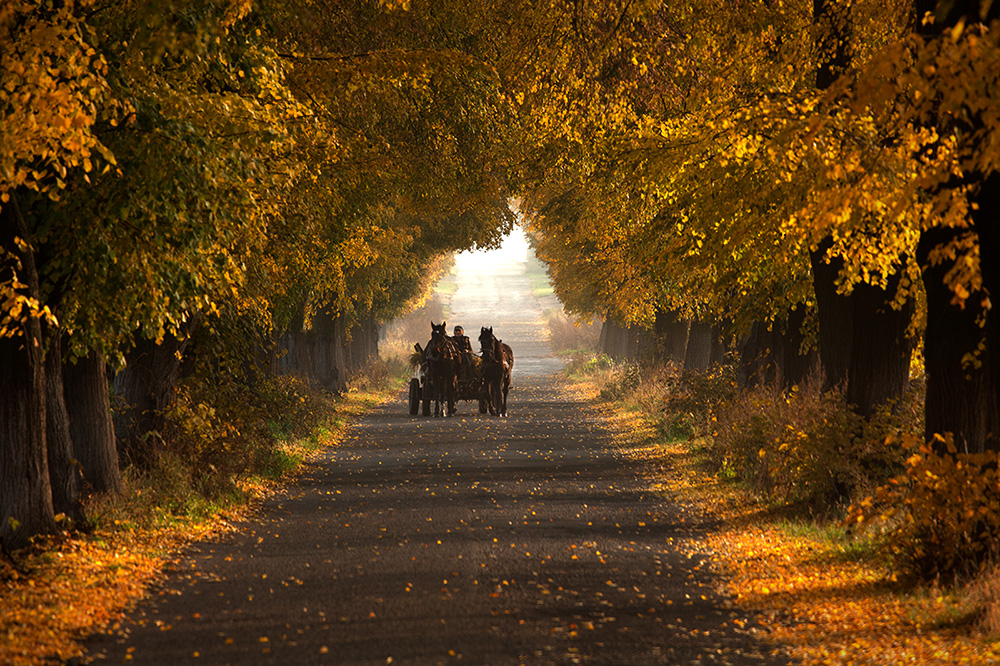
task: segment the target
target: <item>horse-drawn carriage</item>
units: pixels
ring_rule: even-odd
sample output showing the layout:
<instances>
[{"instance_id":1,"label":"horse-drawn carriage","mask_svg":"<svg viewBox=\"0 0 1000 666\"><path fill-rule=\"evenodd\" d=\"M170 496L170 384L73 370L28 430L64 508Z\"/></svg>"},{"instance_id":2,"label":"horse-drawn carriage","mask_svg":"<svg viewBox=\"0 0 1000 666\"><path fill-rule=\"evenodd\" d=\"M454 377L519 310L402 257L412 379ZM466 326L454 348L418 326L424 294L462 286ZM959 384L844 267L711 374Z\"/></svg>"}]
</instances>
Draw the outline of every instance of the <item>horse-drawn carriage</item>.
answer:
<instances>
[{"instance_id":1,"label":"horse-drawn carriage","mask_svg":"<svg viewBox=\"0 0 1000 666\"><path fill-rule=\"evenodd\" d=\"M415 370L409 384L408 405L410 415L431 416L431 403L434 403L434 416L451 415L456 414L455 401L462 400L478 402L479 412L503 416L507 415L507 395L510 387L513 358L511 348L495 337L492 328L482 328L480 336L481 353L478 359L470 352L463 352L446 333L446 324L435 325L432 321L432 336L425 348L416 343L413 359Z\"/></svg>"}]
</instances>

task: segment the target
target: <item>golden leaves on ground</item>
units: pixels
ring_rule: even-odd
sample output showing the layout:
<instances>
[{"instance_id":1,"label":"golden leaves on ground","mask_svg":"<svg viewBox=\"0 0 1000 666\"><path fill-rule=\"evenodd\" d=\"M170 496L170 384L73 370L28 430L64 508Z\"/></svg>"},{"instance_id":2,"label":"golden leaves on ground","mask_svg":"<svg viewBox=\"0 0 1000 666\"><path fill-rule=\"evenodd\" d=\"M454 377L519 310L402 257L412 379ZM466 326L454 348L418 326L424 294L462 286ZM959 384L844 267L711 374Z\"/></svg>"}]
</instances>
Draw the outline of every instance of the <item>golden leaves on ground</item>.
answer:
<instances>
[{"instance_id":1,"label":"golden leaves on ground","mask_svg":"<svg viewBox=\"0 0 1000 666\"><path fill-rule=\"evenodd\" d=\"M879 565L872 552L851 544L839 528L805 522L790 522L775 516L765 505L699 470L693 455L684 443L651 441L649 430L635 425L636 416L620 414L617 427L639 432L628 438L630 455L650 462L652 487L678 501L690 502L721 520L721 528L705 536L703 544L716 570L728 578L727 589L737 603L745 609L762 613L760 623L769 630L770 640L786 649L803 664L873 665L910 663L939 665L1000 663L1000 642L977 630L969 621L970 603L962 599L962 593L948 593L935 589L911 589L895 581L889 568Z\"/></svg>"},{"instance_id":2,"label":"golden leaves on ground","mask_svg":"<svg viewBox=\"0 0 1000 666\"><path fill-rule=\"evenodd\" d=\"M15 666L41 666L55 659L66 660L83 655L79 641L102 628L117 631L124 612L147 593L147 587L163 578L163 572L181 548L195 540L208 539L232 529L233 523L247 517L263 498L280 487L274 479L244 478L238 482L245 501L207 518L174 516L163 510L144 506L146 490L130 479L122 496L133 500L88 505L88 513L104 523L88 536L64 532L48 540L39 540L31 547L15 554L26 573L17 572L6 560L0 558L0 664ZM348 398L338 404L337 419L321 437L323 446L335 444L346 431L349 420L394 395L394 391L351 391ZM283 444L282 450L291 460L304 461L317 454L320 445L313 437ZM156 513L156 519L132 516L145 511ZM301 468L288 469L282 479L292 478Z\"/></svg>"},{"instance_id":3,"label":"golden leaves on ground","mask_svg":"<svg viewBox=\"0 0 1000 666\"><path fill-rule=\"evenodd\" d=\"M25 666L50 663L53 656L65 661L83 654L77 641L99 627L110 625L115 630L122 611L145 593L146 587L158 579L169 554L191 540L225 528L228 522L217 517L213 522L202 524L185 523L158 530L129 529L120 525L99 529L89 536L71 536L65 532L51 541L37 543L25 563L31 572L26 576L10 569L0 569L0 663Z\"/></svg>"},{"instance_id":4,"label":"golden leaves on ground","mask_svg":"<svg viewBox=\"0 0 1000 666\"><path fill-rule=\"evenodd\" d=\"M719 567L730 577L729 590L741 605L762 611L773 640L788 646L793 655L805 664L985 664L1000 661L1000 645L959 622L952 627L946 616L955 605L940 595L909 591L890 582L890 572L867 560L853 559L840 543L832 541L817 528L814 534L794 534L792 525L766 521L752 514L760 508L754 507L729 516L725 530L709 536L705 543L717 554Z\"/></svg>"}]
</instances>

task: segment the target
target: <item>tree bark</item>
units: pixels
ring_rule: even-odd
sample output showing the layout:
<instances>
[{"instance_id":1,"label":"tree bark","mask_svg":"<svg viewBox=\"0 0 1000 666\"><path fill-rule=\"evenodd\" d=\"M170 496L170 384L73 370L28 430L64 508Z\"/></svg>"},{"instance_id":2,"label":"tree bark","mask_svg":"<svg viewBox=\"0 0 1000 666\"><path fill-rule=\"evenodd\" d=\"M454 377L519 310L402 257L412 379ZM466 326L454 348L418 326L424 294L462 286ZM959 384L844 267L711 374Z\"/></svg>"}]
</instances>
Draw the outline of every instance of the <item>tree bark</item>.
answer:
<instances>
[{"instance_id":1,"label":"tree bark","mask_svg":"<svg viewBox=\"0 0 1000 666\"><path fill-rule=\"evenodd\" d=\"M684 359L684 370L706 371L711 363L714 330L711 325L697 321L691 321Z\"/></svg>"},{"instance_id":2,"label":"tree bark","mask_svg":"<svg viewBox=\"0 0 1000 666\"><path fill-rule=\"evenodd\" d=\"M24 546L32 535L56 531L47 456L46 429L46 393L41 325L37 318L29 316L16 337L0 337L0 539L7 548ZM29 240L27 229L17 207L17 199L13 197L0 207L0 246L15 256L20 263L19 279L28 286L30 297L39 298L39 283L32 250L22 250L13 239ZM11 278L11 267L0 265L0 282Z\"/></svg>"},{"instance_id":3,"label":"tree bark","mask_svg":"<svg viewBox=\"0 0 1000 666\"><path fill-rule=\"evenodd\" d=\"M833 257L829 263L825 259L825 254L832 244L830 237L825 237L816 250L810 252L814 291L817 303L817 315L819 326L819 351L823 373L823 389L828 390L846 387L849 380L849 371L853 349L854 308L850 297L838 293L836 282L843 264L839 257Z\"/></svg>"},{"instance_id":4,"label":"tree bark","mask_svg":"<svg viewBox=\"0 0 1000 666\"><path fill-rule=\"evenodd\" d=\"M839 256L827 259L826 254L833 244L832 237L826 236L810 254L814 290L818 307L819 343L824 390L843 388L848 402L863 416L870 416L880 404L902 395L907 388L912 345L905 335L913 312L912 302L898 311L892 308L893 293L898 285L899 275L894 275L887 291L868 284L857 285L849 295L838 294L837 281L844 262ZM816 79L818 89L828 89L850 64L851 31L846 6L830 0L814 0L814 19L821 29L818 47L822 57Z\"/></svg>"},{"instance_id":5,"label":"tree bark","mask_svg":"<svg viewBox=\"0 0 1000 666\"><path fill-rule=\"evenodd\" d=\"M1000 431L997 376L993 371L995 350L986 345L980 350L980 345L989 341L989 332L980 327L978 319L985 316L988 325L997 326L992 312L984 312L980 305L987 294L981 291L971 294L963 307L953 304L953 292L946 283L946 277L953 264L952 260L931 266L928 256L931 250L954 239L962 230L936 227L922 233L918 249L927 299L927 323L924 339L924 351L927 386L925 409L925 437L929 442L935 434L952 433L958 450L973 453L999 449L997 436Z\"/></svg>"},{"instance_id":6,"label":"tree bark","mask_svg":"<svg viewBox=\"0 0 1000 666\"><path fill-rule=\"evenodd\" d=\"M275 372L296 375L318 383L331 391L346 391L347 362L343 319L333 314L327 309L321 309L312 317L312 327L308 330L304 330L305 316L300 317L280 339L277 346L286 350L272 366Z\"/></svg>"},{"instance_id":7,"label":"tree bark","mask_svg":"<svg viewBox=\"0 0 1000 666\"><path fill-rule=\"evenodd\" d=\"M778 376L782 387L787 389L806 381L816 374L819 361L817 352L813 349L802 352L805 340L802 330L806 317L806 308L801 305L793 309L790 313L783 332L776 332L775 342L779 352L775 356L779 359Z\"/></svg>"},{"instance_id":8,"label":"tree bark","mask_svg":"<svg viewBox=\"0 0 1000 666\"><path fill-rule=\"evenodd\" d=\"M370 313L363 318L359 324L350 330L350 339L346 346L346 364L349 372L356 372L378 357L379 328L374 316Z\"/></svg>"},{"instance_id":9,"label":"tree bark","mask_svg":"<svg viewBox=\"0 0 1000 666\"><path fill-rule=\"evenodd\" d=\"M1000 449L1000 321L996 308L1000 307L1000 173L994 172L985 179L975 199L978 208L972 212L973 225L979 238L980 258L980 269L984 287L991 300L992 307L986 314L984 322L986 346L984 364L991 379L988 401L990 414L994 415L987 447L994 450ZM994 3L994 11L998 11Z\"/></svg>"},{"instance_id":10,"label":"tree bark","mask_svg":"<svg viewBox=\"0 0 1000 666\"><path fill-rule=\"evenodd\" d=\"M618 361L629 358L628 331L614 320L605 320L602 326L601 345L600 350L613 359Z\"/></svg>"},{"instance_id":11,"label":"tree bark","mask_svg":"<svg viewBox=\"0 0 1000 666\"><path fill-rule=\"evenodd\" d=\"M773 382L775 378L767 371L774 367L768 342L770 334L765 325L760 322L754 322L748 332L739 339L737 346L739 361L737 371L737 381L740 387L753 388Z\"/></svg>"},{"instance_id":12,"label":"tree bark","mask_svg":"<svg viewBox=\"0 0 1000 666\"><path fill-rule=\"evenodd\" d=\"M133 349L126 354L126 366L116 374L113 382L116 398L120 403L112 425L117 436L119 453L124 457L126 463L148 468L152 461L152 444L148 440L159 435L164 425L163 412L171 403L177 383L180 377L181 359L190 339L178 340L175 336L167 334L159 346L154 340L138 339Z\"/></svg>"},{"instance_id":13,"label":"tree bark","mask_svg":"<svg viewBox=\"0 0 1000 666\"><path fill-rule=\"evenodd\" d=\"M922 232L917 254L927 295L927 325L924 338L924 351L927 385L925 408L925 436L929 441L934 434L952 433L960 451L976 452L1000 450L1000 326L994 309L1000 298L997 264L1000 260L1000 176L996 173L968 172L959 184L973 186L970 202L972 231L935 227ZM954 259L931 266L929 255L933 249L952 241L963 233L975 233L978 238L983 289L969 295L962 307L952 303L954 294L946 282L948 272L954 265ZM1000 3L991 3L987 17L982 15L983 4L978 0L963 0L946 4L937 0L917 0L915 4L918 31L926 40L947 39L949 30L963 21L971 25L983 21L986 25L1000 17ZM963 121L970 136L983 127L984 120L973 113ZM945 10L933 23L918 20L927 12L937 14L939 9ZM956 123L955 117L941 118L942 125Z\"/></svg>"},{"instance_id":14,"label":"tree bark","mask_svg":"<svg viewBox=\"0 0 1000 666\"><path fill-rule=\"evenodd\" d=\"M81 480L79 463L74 457L69 415L66 408L62 369L61 332L52 329L48 334L49 342L45 355L46 407L46 430L47 450L53 505L55 513L63 513L81 525L85 520L80 494Z\"/></svg>"},{"instance_id":15,"label":"tree bark","mask_svg":"<svg viewBox=\"0 0 1000 666\"><path fill-rule=\"evenodd\" d=\"M833 257L827 262L826 254L833 244L832 237L826 236L810 254L814 291L817 302L819 330L819 349L824 377L823 388L827 390L846 385L853 348L853 308L849 298L837 292L837 280L843 264L841 258ZM816 87L820 90L827 90L850 65L850 30L848 13L834 0L813 0L813 19L818 29L818 41L816 45L820 60L816 73Z\"/></svg>"},{"instance_id":16,"label":"tree bark","mask_svg":"<svg viewBox=\"0 0 1000 666\"><path fill-rule=\"evenodd\" d=\"M72 439L76 456L81 466L85 486L95 492L117 494L123 489L120 473L114 426L111 411L104 356L92 350L86 357L64 366L64 381L67 409L69 413Z\"/></svg>"},{"instance_id":17,"label":"tree bark","mask_svg":"<svg viewBox=\"0 0 1000 666\"><path fill-rule=\"evenodd\" d=\"M729 350L729 343L723 338L723 327L720 325L714 325L712 328L712 345L710 357L710 366L722 366L726 361L726 356Z\"/></svg>"},{"instance_id":18,"label":"tree bark","mask_svg":"<svg viewBox=\"0 0 1000 666\"><path fill-rule=\"evenodd\" d=\"M679 319L675 313L666 311L659 311L656 316L655 329L663 344L663 352L665 359L679 364L683 364L686 356L691 324L689 320Z\"/></svg>"},{"instance_id":19,"label":"tree bark","mask_svg":"<svg viewBox=\"0 0 1000 666\"><path fill-rule=\"evenodd\" d=\"M313 350L313 362L309 372L310 377L319 381L322 386L333 391L342 391L347 389L348 364L347 359L345 320L331 307L322 309L314 316L312 330L307 334Z\"/></svg>"},{"instance_id":20,"label":"tree bark","mask_svg":"<svg viewBox=\"0 0 1000 666\"><path fill-rule=\"evenodd\" d=\"M890 281L888 290L865 284L857 285L849 298L852 305L851 349L846 390L846 400L863 417L870 417L880 405L903 396L909 384L909 375L913 344L907 333L914 311L914 301L908 300L905 306L897 310L892 307L892 295L899 283L899 275L895 274Z\"/></svg>"},{"instance_id":21,"label":"tree bark","mask_svg":"<svg viewBox=\"0 0 1000 666\"><path fill-rule=\"evenodd\" d=\"M807 313L802 305L791 310L783 332L777 322L768 325L762 322L754 323L750 332L741 340L738 380L742 386L754 387L774 383L785 389L804 382L816 373L819 361L817 352L813 349L801 354L804 338L801 329Z\"/></svg>"}]
</instances>

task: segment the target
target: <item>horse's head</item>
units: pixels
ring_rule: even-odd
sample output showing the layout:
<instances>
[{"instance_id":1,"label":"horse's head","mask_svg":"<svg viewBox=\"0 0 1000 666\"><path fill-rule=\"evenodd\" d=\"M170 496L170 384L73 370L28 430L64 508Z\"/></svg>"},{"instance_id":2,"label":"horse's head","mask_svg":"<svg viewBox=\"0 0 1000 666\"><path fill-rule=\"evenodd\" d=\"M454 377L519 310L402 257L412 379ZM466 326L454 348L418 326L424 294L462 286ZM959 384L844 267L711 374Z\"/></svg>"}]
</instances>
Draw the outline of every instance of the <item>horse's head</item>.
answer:
<instances>
[{"instance_id":1,"label":"horse's head","mask_svg":"<svg viewBox=\"0 0 1000 666\"><path fill-rule=\"evenodd\" d=\"M448 337L447 335L446 322L443 322L439 325L435 324L431 320L432 338L439 336L446 338Z\"/></svg>"},{"instance_id":2,"label":"horse's head","mask_svg":"<svg viewBox=\"0 0 1000 666\"><path fill-rule=\"evenodd\" d=\"M478 339L481 347L481 353L484 353L488 350L492 350L494 337L492 327L487 328L485 327L481 327L481 332Z\"/></svg>"}]
</instances>

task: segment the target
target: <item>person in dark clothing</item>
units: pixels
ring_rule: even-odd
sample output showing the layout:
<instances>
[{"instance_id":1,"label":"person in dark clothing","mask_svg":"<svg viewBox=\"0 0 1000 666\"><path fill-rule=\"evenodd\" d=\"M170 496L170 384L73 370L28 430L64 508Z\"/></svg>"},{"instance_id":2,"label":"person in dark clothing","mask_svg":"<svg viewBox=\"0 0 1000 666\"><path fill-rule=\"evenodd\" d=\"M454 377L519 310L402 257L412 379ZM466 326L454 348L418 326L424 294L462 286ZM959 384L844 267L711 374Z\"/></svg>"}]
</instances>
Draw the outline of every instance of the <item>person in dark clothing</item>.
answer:
<instances>
[{"instance_id":1,"label":"person in dark clothing","mask_svg":"<svg viewBox=\"0 0 1000 666\"><path fill-rule=\"evenodd\" d=\"M461 371L465 380L469 380L472 378L473 368L477 360L474 355L470 339L464 335L464 330L462 326L454 326L454 334L451 339L462 356L462 366Z\"/></svg>"},{"instance_id":2,"label":"person in dark clothing","mask_svg":"<svg viewBox=\"0 0 1000 666\"><path fill-rule=\"evenodd\" d=\"M463 353L472 353L473 350L471 344L470 339L464 335L464 330L462 326L454 326L454 335L452 336L452 340L456 345L459 351Z\"/></svg>"}]
</instances>

